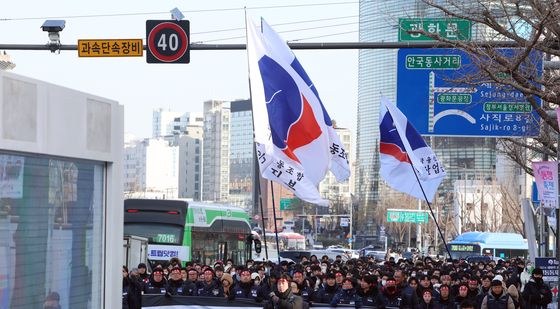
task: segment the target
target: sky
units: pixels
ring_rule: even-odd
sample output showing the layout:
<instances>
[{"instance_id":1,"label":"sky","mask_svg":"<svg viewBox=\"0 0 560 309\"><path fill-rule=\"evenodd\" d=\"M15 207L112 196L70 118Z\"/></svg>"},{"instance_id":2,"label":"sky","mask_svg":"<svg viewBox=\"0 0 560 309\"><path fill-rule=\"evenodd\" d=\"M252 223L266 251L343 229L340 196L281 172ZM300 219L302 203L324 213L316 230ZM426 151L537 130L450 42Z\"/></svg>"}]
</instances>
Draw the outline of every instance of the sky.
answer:
<instances>
[{"instance_id":1,"label":"sky","mask_svg":"<svg viewBox=\"0 0 560 309\"><path fill-rule=\"evenodd\" d=\"M191 42L212 43L245 43L245 6L248 15L254 19L263 18L287 41L309 42L358 42L358 24L359 2L349 0L299 0L242 1L238 0L196 1L192 0L174 1L116 0L80 1L70 0L34 1L11 1L0 10L0 44L47 44L48 35L39 28L46 19L66 19L66 27L61 33L61 44L77 44L77 39L119 39L146 38L145 22L152 19L170 19L170 11L177 6L190 22ZM11 72L118 101L125 108L125 131L139 137L151 137L152 110L161 107L175 112L202 111L203 101L210 99L232 100L249 98L248 72L246 51L191 51L190 64L148 64L144 58L79 58L76 51L61 51L59 55L45 51L29 51L7 50L17 67ZM328 112L340 127L348 127L355 133L356 123L358 56L358 50L295 50L295 54L316 86Z\"/></svg>"}]
</instances>

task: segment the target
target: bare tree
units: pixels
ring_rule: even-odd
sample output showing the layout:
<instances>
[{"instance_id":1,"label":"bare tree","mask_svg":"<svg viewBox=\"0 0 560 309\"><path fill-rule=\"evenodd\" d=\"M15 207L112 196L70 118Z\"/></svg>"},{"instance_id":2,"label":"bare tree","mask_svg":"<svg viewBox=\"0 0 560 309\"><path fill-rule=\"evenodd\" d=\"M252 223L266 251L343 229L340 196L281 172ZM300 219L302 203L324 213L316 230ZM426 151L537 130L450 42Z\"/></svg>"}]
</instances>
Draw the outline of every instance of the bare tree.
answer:
<instances>
[{"instance_id":1,"label":"bare tree","mask_svg":"<svg viewBox=\"0 0 560 309\"><path fill-rule=\"evenodd\" d=\"M389 199L384 199L378 206L377 211L378 215L374 217L377 225L384 225L389 235L393 236L393 239L399 243L404 243L407 232L411 230L411 223L393 222L386 222L387 214L387 209L406 209L415 210L417 206L417 199L410 196L406 194L393 192L393 198Z\"/></svg>"},{"instance_id":2,"label":"bare tree","mask_svg":"<svg viewBox=\"0 0 560 309\"><path fill-rule=\"evenodd\" d=\"M543 55L547 59L558 59L560 55L560 22L560 2L544 0L422 0L428 5L440 12L443 16L473 21L475 37L472 41L453 41L436 34L427 33L422 30L408 32L422 34L467 52L480 73L463 81L475 85L490 82L501 87L505 91L512 89L520 91L542 119L543 124L539 135L531 139L519 139L505 138L500 141L504 153L523 168L527 173L533 174L526 152L541 154L551 157L556 157L556 135L559 131L558 125L554 118L548 116L545 110L560 106L560 73L549 70L540 75L535 59ZM497 44L489 44L489 42L502 42L501 46L508 45L518 47L513 55L502 52ZM537 103L542 99L542 106Z\"/></svg>"}]
</instances>

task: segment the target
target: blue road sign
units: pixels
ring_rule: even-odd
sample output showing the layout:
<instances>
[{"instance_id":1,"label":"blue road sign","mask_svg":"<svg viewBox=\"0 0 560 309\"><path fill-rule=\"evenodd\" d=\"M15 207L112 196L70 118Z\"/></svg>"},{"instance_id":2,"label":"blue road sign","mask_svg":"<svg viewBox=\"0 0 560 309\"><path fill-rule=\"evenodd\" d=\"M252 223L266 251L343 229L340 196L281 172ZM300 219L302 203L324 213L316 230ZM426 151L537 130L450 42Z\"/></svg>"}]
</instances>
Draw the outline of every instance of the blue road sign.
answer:
<instances>
[{"instance_id":1,"label":"blue road sign","mask_svg":"<svg viewBox=\"0 0 560 309\"><path fill-rule=\"evenodd\" d=\"M513 88L482 79L483 75L465 52L455 49L400 49L398 54L397 105L422 135L508 137L525 137L539 135L539 117L523 94ZM542 56L538 53L531 53L530 58L534 65L520 67L524 70L532 69L536 76L542 75ZM511 49L499 50L506 55L514 55L517 50ZM503 78L511 78L508 74L502 73Z\"/></svg>"}]
</instances>

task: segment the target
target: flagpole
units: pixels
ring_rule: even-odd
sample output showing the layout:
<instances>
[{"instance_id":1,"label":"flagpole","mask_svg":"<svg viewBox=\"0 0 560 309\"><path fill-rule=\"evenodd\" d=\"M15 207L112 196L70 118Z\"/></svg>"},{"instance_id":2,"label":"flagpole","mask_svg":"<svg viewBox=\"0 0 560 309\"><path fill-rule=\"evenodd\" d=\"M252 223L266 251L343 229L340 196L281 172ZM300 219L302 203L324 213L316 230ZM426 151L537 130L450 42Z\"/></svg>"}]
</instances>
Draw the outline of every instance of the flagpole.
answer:
<instances>
[{"instance_id":1,"label":"flagpole","mask_svg":"<svg viewBox=\"0 0 560 309\"><path fill-rule=\"evenodd\" d=\"M411 159L410 158L407 153L407 157L410 163L410 165L416 178L418 184L421 190L429 209L432 217L434 221L440 236L443 242L450 259L452 257L449 248L438 223L430 203L426 195L423 187L417 174Z\"/></svg>"},{"instance_id":2,"label":"flagpole","mask_svg":"<svg viewBox=\"0 0 560 309\"><path fill-rule=\"evenodd\" d=\"M280 252L278 236L277 220L275 206L275 200L274 189L272 180L270 181L272 200L273 216L274 220L275 236L276 245L277 249L278 257L278 265L280 265Z\"/></svg>"},{"instance_id":3,"label":"flagpole","mask_svg":"<svg viewBox=\"0 0 560 309\"><path fill-rule=\"evenodd\" d=\"M267 242L266 235L266 229L264 213L262 199L261 187L260 174L260 166L256 155L257 151L255 140L253 140L253 155L255 167L255 175L253 178L253 188L256 188L257 193L260 207L262 224L262 233L265 250L265 257L268 262L268 258L269 259ZM253 131L253 139L255 139L254 118L253 107L253 103L251 91L251 84L250 73L249 60L248 62L248 71L249 91L249 95L251 102L251 111ZM246 44L248 44L248 40L247 19L246 7L244 7L245 18L246 38ZM254 203L258 203L257 202L254 198ZM249 58L248 53L247 54L247 58Z\"/></svg>"}]
</instances>

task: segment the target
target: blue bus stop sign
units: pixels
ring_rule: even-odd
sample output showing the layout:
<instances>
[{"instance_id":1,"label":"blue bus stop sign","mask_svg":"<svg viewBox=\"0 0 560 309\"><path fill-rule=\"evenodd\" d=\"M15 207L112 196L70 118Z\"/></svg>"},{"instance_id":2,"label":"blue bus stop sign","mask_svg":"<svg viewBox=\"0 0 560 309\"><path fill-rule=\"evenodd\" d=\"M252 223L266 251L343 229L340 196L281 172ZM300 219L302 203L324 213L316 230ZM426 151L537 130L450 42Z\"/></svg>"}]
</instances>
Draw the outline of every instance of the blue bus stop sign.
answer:
<instances>
[{"instance_id":1,"label":"blue bus stop sign","mask_svg":"<svg viewBox=\"0 0 560 309\"><path fill-rule=\"evenodd\" d=\"M455 49L402 49L398 51L397 105L422 135L500 137L524 137L537 136L539 132L539 117L524 95L511 87L499 85L492 81L483 79L478 67L465 52ZM529 55L530 64L521 66L519 70L525 70L525 74L534 74L535 78L542 75L542 57L540 53L534 52ZM499 49L501 54L512 57L516 53L516 49ZM501 77L506 79L512 77L502 72ZM539 106L541 99L537 99Z\"/></svg>"}]
</instances>

